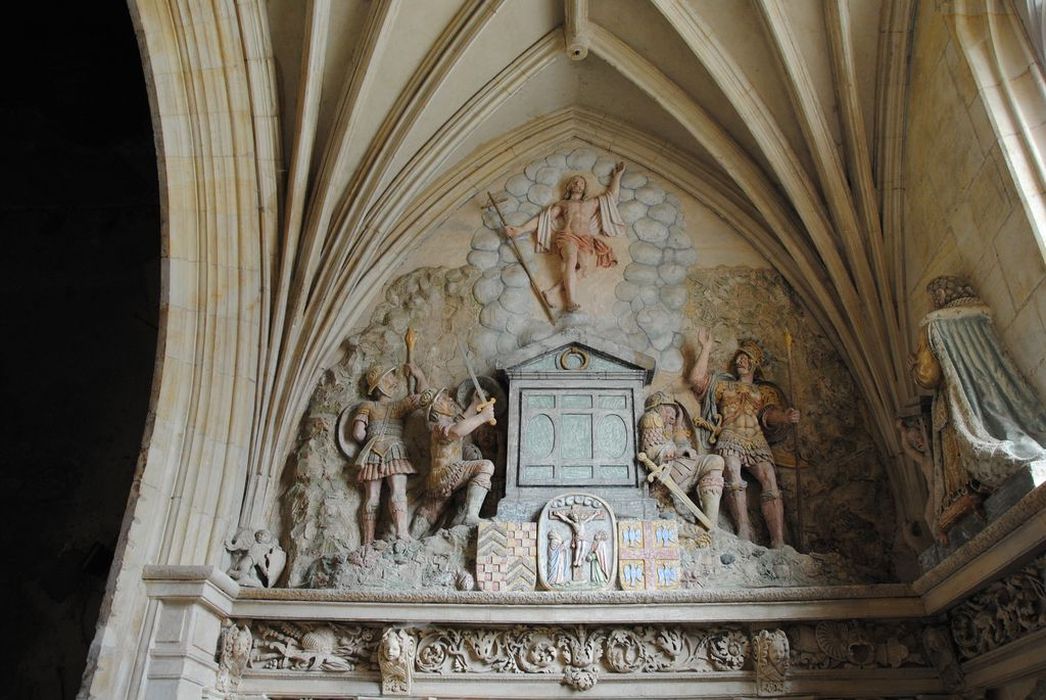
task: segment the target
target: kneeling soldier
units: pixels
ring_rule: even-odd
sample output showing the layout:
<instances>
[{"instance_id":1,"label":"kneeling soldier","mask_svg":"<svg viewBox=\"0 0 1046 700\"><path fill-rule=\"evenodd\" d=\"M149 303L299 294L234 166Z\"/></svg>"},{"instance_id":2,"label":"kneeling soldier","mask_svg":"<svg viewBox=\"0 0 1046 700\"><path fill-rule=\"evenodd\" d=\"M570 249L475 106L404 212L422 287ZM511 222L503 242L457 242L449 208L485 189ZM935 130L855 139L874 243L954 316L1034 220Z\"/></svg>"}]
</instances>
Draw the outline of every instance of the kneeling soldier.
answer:
<instances>
[{"instance_id":1,"label":"kneeling soldier","mask_svg":"<svg viewBox=\"0 0 1046 700\"><path fill-rule=\"evenodd\" d=\"M670 465L670 476L685 494L696 487L700 508L715 526L718 521L719 507L724 484L723 473L724 459L716 455L701 454L693 448L689 426L685 424L683 407L676 402L665 392L659 391L650 395L645 402L645 411L640 420L640 448L657 465ZM677 503L676 508L681 515L688 512Z\"/></svg>"},{"instance_id":2,"label":"kneeling soldier","mask_svg":"<svg viewBox=\"0 0 1046 700\"><path fill-rule=\"evenodd\" d=\"M464 439L480 426L494 420L493 403L476 412L481 400L477 395L464 415L460 406L443 388L438 391L429 389L423 394L422 405L427 407L428 422L431 434L432 465L424 486L424 499L415 513L411 526L411 535L416 538L423 536L439 521L448 501L455 492L467 486L466 498L463 507L450 522L450 526L463 524L472 526L480 522L479 511L490 488L495 465L488 459L465 459L463 455Z\"/></svg>"}]
</instances>

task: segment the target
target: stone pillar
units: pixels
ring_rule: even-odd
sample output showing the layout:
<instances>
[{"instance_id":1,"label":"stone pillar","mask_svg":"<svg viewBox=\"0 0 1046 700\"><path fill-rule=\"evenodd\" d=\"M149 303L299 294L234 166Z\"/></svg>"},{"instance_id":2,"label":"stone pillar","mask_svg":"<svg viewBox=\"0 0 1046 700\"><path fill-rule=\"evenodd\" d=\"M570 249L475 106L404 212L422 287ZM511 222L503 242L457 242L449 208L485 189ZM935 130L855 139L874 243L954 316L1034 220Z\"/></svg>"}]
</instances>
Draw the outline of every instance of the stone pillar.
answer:
<instances>
[{"instance_id":1,"label":"stone pillar","mask_svg":"<svg viewBox=\"0 0 1046 700\"><path fill-rule=\"evenodd\" d=\"M199 700L207 689L216 688L218 665L216 658L222 620L220 616L194 602L162 601L160 605L158 626L149 653L144 692L144 696L161 700Z\"/></svg>"},{"instance_id":2,"label":"stone pillar","mask_svg":"<svg viewBox=\"0 0 1046 700\"><path fill-rule=\"evenodd\" d=\"M198 700L202 697L225 698L236 691L240 674L234 672L219 688L219 663L218 654L223 624L231 611L232 601L238 593L238 585L219 570L207 567L147 567L145 577L149 597L157 604L155 631L150 641L144 681L139 696L157 700ZM176 568L180 570L176 576L171 576L170 571Z\"/></svg>"}]
</instances>

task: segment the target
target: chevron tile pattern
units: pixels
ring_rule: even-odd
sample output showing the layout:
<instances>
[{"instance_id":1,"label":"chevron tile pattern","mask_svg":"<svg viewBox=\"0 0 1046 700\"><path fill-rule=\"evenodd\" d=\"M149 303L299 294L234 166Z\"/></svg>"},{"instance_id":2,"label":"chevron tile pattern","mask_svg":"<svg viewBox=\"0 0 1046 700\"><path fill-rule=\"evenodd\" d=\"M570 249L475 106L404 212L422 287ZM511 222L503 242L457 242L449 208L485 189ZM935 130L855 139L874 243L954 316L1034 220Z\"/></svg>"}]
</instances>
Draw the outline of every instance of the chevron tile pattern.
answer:
<instances>
[{"instance_id":1,"label":"chevron tile pattern","mask_svg":"<svg viewBox=\"0 0 1046 700\"><path fill-rule=\"evenodd\" d=\"M535 588L537 576L537 548L536 543L537 523L497 522L481 522L479 526L476 565L476 581L480 591L531 591Z\"/></svg>"}]
</instances>

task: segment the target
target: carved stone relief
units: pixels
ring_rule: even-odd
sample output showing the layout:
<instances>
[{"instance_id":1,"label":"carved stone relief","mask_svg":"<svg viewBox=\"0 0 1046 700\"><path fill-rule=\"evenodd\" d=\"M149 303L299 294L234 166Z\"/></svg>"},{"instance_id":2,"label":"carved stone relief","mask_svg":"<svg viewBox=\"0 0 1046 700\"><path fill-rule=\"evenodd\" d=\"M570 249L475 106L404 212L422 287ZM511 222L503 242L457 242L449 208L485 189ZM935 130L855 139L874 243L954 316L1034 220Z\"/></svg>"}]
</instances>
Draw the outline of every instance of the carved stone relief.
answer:
<instances>
[{"instance_id":1,"label":"carved stone relief","mask_svg":"<svg viewBox=\"0 0 1046 700\"><path fill-rule=\"evenodd\" d=\"M413 674L416 651L416 643L413 637L406 631L402 629L388 628L382 635L378 656L378 660L381 673L382 689L382 695L410 695L413 687Z\"/></svg>"},{"instance_id":2,"label":"carved stone relief","mask_svg":"<svg viewBox=\"0 0 1046 700\"><path fill-rule=\"evenodd\" d=\"M739 628L716 627L700 628L672 626L618 627L566 627L529 626L500 629L435 627L416 631L419 636L417 671L442 674L462 673L556 674L562 676L562 682L579 690L590 689L604 674L737 671L751 662L749 636Z\"/></svg>"},{"instance_id":3,"label":"carved stone relief","mask_svg":"<svg viewBox=\"0 0 1046 700\"><path fill-rule=\"evenodd\" d=\"M764 629L757 632L752 636L753 656L755 667L757 692L759 696L772 697L785 693L785 682L790 668L789 645L788 637L782 629Z\"/></svg>"},{"instance_id":4,"label":"carved stone relief","mask_svg":"<svg viewBox=\"0 0 1046 700\"><path fill-rule=\"evenodd\" d=\"M609 505L598 497L586 494L567 494L550 500L542 511L538 521L537 537L538 557L538 578L542 587L549 590L602 590L611 588L616 581L617 567L617 532L615 516Z\"/></svg>"},{"instance_id":5,"label":"carved stone relief","mask_svg":"<svg viewBox=\"0 0 1046 700\"><path fill-rule=\"evenodd\" d=\"M735 625L554 626L396 626L250 621L241 627L249 654L241 670L290 670L317 673L380 672L383 695L410 695L414 681L426 676L509 674L547 676L578 691L590 690L605 677L616 674L710 674L746 672L754 678L759 696L775 696L784 692L793 669L814 670L925 668L929 665L921 648L917 625L874 625L843 621L752 630Z\"/></svg>"},{"instance_id":6,"label":"carved stone relief","mask_svg":"<svg viewBox=\"0 0 1046 700\"><path fill-rule=\"evenodd\" d=\"M920 651L921 646L917 628L846 621L824 621L814 624L793 625L788 628L791 664L794 668L811 669L866 668L898 668L910 666L926 666L926 661Z\"/></svg>"},{"instance_id":7,"label":"carved stone relief","mask_svg":"<svg viewBox=\"0 0 1046 700\"><path fill-rule=\"evenodd\" d=\"M274 535L265 529L242 528L236 535L226 542L225 547L233 559L233 564L227 571L228 575L242 586L270 588L278 582L286 564L287 556Z\"/></svg>"},{"instance_id":8,"label":"carved stone relief","mask_svg":"<svg viewBox=\"0 0 1046 700\"><path fill-rule=\"evenodd\" d=\"M474 552L469 544L474 541L476 529L461 526L441 531L434 536L419 540L398 539L394 541L378 540L370 547L358 548L348 552L324 556L316 559L303 576L305 586L311 588L333 588L357 590L472 590L475 585L473 573L475 569Z\"/></svg>"},{"instance_id":9,"label":"carved stone relief","mask_svg":"<svg viewBox=\"0 0 1046 700\"><path fill-rule=\"evenodd\" d=\"M254 635L254 644L250 659L250 667L256 669L283 669L299 671L334 672L374 669L381 632L381 627L332 623L310 623L267 621L253 621L248 624Z\"/></svg>"},{"instance_id":10,"label":"carved stone relief","mask_svg":"<svg viewBox=\"0 0 1046 700\"><path fill-rule=\"evenodd\" d=\"M346 340L347 356L323 375L304 418L298 445L288 462L281 513L290 560L288 586L303 585L306 571L319 557L349 554L359 546L358 513L361 503L360 491L335 440L334 431L339 413L363 400L361 378L368 366L378 361L392 362L406 358L403 337L408 326L414 328L419 338L414 361L425 370L433 386L455 386L467 373L453 341L474 325L479 309L470 292L479 272L470 266L453 269L421 268L404 275L387 287L366 328ZM405 437L419 466L429 464L428 432L423 417L415 415L406 421ZM385 533L379 524L379 538Z\"/></svg>"},{"instance_id":11,"label":"carved stone relief","mask_svg":"<svg viewBox=\"0 0 1046 700\"><path fill-rule=\"evenodd\" d=\"M600 273L598 289L614 293L593 307L582 299L586 313L564 315L555 327L545 319L511 250L498 237L500 223L492 210L475 215L484 221L471 235L468 264L457 268L417 268L387 285L366 326L346 339L346 356L324 374L303 420L300 436L283 476L285 490L273 531L279 533L289 555L285 585L363 590L466 590L474 588L476 528L441 530L419 541L391 541L388 519L379 520L374 547L359 548L360 489L335 437L338 415L364 398L359 377L375 360L395 365L404 359L403 334L409 325L420 337L413 361L427 372L430 384L454 392L467 375L456 346L457 338L467 339L480 374L489 373L497 357L568 327L611 336L624 346L652 355L658 362L656 384L668 381L681 369L685 336L704 325L723 338L756 337L763 339L768 374L779 383L785 378L782 325L795 337L794 387L786 387L804 416L798 444L804 499L806 554L786 548L776 554L732 537L725 517L717 537L703 536L693 524L679 520L680 588L816 585L878 581L891 579L892 504L881 462L864 424L856 388L841 360L774 271L746 268L698 269L695 247L684 227L681 202L647 175L629 168L621 181L620 208L628 245L615 251L622 265ZM582 147L552 154L508 178L499 205L514 226L532 217L568 176L579 172L606 185L614 160L610 155ZM408 502L418 504L431 449L423 415L406 418L403 439L420 474L408 482ZM491 515L497 507L505 472L506 446L500 425L473 440L484 458L495 462L493 484L482 515ZM795 454L775 454L789 527L795 529ZM711 367L723 367L734 349L724 342L713 351ZM613 551L617 534L610 531L605 548ZM538 538L539 551L549 554L548 542ZM663 514L673 512L672 503L661 502ZM766 532L756 532L756 542L767 543ZM758 488L749 501L758 507ZM519 246L534 257L533 245Z\"/></svg>"},{"instance_id":12,"label":"carved stone relief","mask_svg":"<svg viewBox=\"0 0 1046 700\"><path fill-rule=\"evenodd\" d=\"M843 361L814 321L808 317L781 276L772 270L743 267L692 268L687 280L689 295L682 330L690 338L701 326L709 329L715 338L759 338L764 355L763 376L780 385L803 416L798 435L805 530L803 539L808 552L842 554L852 575L867 581L881 581L891 576L894 524L893 503L882 460L865 423L859 392ZM797 527L795 488L796 474L790 440L775 448L778 482L785 500L786 526L792 534ZM709 368L724 371L737 349L735 341L724 341L713 348ZM748 479L752 521L758 542L768 542L757 508L760 500L752 495L755 479ZM792 377L795 386L787 386L788 372L784 333L786 329L794 339ZM692 413L698 408L692 401L688 406Z\"/></svg>"},{"instance_id":13,"label":"carved stone relief","mask_svg":"<svg viewBox=\"0 0 1046 700\"><path fill-rule=\"evenodd\" d=\"M227 620L223 624L222 632L220 637L217 657L218 663L218 671L216 689L220 692L235 692L239 687L243 673L250 661L254 642L250 628L246 625L241 627Z\"/></svg>"},{"instance_id":14,"label":"carved stone relief","mask_svg":"<svg viewBox=\"0 0 1046 700\"><path fill-rule=\"evenodd\" d=\"M620 181L619 210L625 225L626 239L614 247L619 263L617 277L603 284L598 293L611 303L598 304L604 313L572 314L573 319L591 325L598 334L621 339L632 349L655 357L665 372L678 372L682 367L682 310L687 301L686 274L698 257L684 223L681 201L651 176L629 166ZM528 281L510 246L499 238L501 223L492 208L484 212L483 225L473 235L468 262L483 272L474 290L476 300L483 306L478 327L469 340L479 354L488 357L511 351L553 333L528 288ZM509 225L524 224L557 198L570 176L583 175L594 190L609 184L616 156L584 145L537 159L506 180L503 192L494 194ZM530 266L541 269L538 258L553 257L536 254L533 242L520 237L518 246ZM582 298L586 312L593 305Z\"/></svg>"}]
</instances>

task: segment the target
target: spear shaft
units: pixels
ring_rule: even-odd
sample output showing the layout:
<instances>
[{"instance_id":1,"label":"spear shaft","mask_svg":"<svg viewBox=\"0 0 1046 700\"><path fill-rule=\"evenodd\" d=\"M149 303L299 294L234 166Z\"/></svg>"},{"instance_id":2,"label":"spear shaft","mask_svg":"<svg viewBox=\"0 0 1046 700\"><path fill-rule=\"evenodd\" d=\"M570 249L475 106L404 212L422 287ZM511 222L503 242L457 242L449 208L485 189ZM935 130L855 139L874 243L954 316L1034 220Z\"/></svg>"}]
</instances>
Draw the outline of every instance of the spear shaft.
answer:
<instances>
[{"instance_id":1,"label":"spear shaft","mask_svg":"<svg viewBox=\"0 0 1046 700\"><path fill-rule=\"evenodd\" d=\"M797 535L796 550L802 552L804 536L802 488L801 483L801 463L798 445L798 434L797 423L792 423L792 439L795 464L796 503L797 525ZM793 358L792 351L793 339L790 333L786 329L784 336L788 360L788 379L789 389L793 396L798 396L793 380Z\"/></svg>"},{"instance_id":2,"label":"spear shaft","mask_svg":"<svg viewBox=\"0 0 1046 700\"><path fill-rule=\"evenodd\" d=\"M513 237L507 234L507 229L508 225L496 201L488 190L488 197L501 222L504 235L512 248L517 259L527 275L531 288L543 309L550 323L554 326L556 325L554 314L543 294L539 288L531 271L520 251Z\"/></svg>"}]
</instances>

